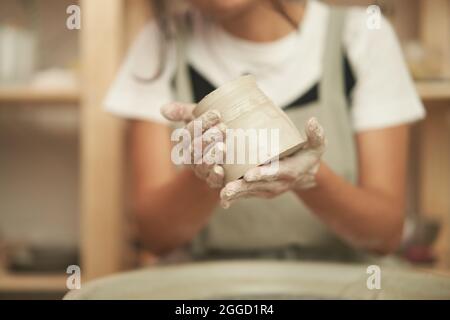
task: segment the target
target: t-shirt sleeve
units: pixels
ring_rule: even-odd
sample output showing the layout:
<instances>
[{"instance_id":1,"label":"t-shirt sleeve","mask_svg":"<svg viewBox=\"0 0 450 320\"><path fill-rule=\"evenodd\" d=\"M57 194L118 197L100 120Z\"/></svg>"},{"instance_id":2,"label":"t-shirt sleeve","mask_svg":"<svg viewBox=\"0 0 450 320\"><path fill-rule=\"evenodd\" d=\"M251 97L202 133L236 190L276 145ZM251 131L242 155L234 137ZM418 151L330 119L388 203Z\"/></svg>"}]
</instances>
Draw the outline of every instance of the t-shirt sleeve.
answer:
<instances>
[{"instance_id":1,"label":"t-shirt sleeve","mask_svg":"<svg viewBox=\"0 0 450 320\"><path fill-rule=\"evenodd\" d=\"M388 20L382 17L379 29L369 29L366 24L367 18L366 12L361 9L350 9L346 30L345 42L350 61L357 80L357 82L352 94L352 119L355 131L360 131L383 128L417 121L425 117L425 110L416 90L413 82L403 58L401 47L393 29Z\"/></svg>"},{"instance_id":2,"label":"t-shirt sleeve","mask_svg":"<svg viewBox=\"0 0 450 320\"><path fill-rule=\"evenodd\" d=\"M171 87L171 81L174 70L174 66L173 47L171 43L167 43L167 49L165 53L166 58L162 74L157 79L151 79L156 73L161 62L159 55L159 31L156 23L150 22L142 30L129 50L122 65L105 98L104 105L106 110L114 114L125 118L147 120L163 123L167 123L160 113L160 107L165 104L173 100L173 95Z\"/></svg>"}]
</instances>

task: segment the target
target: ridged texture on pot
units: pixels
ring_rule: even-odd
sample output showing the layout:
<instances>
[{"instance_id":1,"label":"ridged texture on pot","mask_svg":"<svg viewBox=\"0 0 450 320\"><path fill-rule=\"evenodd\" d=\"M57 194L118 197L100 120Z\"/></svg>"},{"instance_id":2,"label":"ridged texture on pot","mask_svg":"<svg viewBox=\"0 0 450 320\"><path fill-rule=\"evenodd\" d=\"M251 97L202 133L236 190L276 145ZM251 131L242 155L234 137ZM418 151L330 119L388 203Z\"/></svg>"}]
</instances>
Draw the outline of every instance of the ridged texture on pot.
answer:
<instances>
[{"instance_id":1,"label":"ridged texture on pot","mask_svg":"<svg viewBox=\"0 0 450 320\"><path fill-rule=\"evenodd\" d=\"M253 76L247 75L225 84L202 99L194 111L195 118L209 110L218 110L221 114L222 120L233 133L233 135L227 134L227 155L229 161L231 153L235 155L232 163L226 162L224 166L226 183L242 177L247 170L275 158L287 156L298 150L305 143L305 138L297 129L286 114L278 107L259 89ZM278 149L271 146L272 141L280 143ZM237 155L243 155L244 150L245 157L238 158ZM272 130L277 129L279 139L277 139L276 132ZM232 139L234 144L229 144ZM249 128L254 135L250 134Z\"/></svg>"}]
</instances>

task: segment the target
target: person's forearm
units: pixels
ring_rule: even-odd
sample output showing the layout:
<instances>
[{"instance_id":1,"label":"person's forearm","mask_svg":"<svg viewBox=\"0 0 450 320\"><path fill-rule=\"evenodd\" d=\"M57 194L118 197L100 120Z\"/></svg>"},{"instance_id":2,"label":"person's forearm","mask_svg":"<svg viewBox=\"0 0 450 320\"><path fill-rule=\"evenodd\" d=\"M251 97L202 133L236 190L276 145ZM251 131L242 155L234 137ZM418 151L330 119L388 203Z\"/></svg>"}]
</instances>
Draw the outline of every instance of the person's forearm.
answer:
<instances>
[{"instance_id":1,"label":"person's forearm","mask_svg":"<svg viewBox=\"0 0 450 320\"><path fill-rule=\"evenodd\" d=\"M389 253L396 249L401 239L404 214L404 203L400 203L379 192L352 185L336 174L328 167L323 162L317 175L317 186L311 189L296 192L304 203L312 209L319 218L331 228L334 232L353 245L381 253Z\"/></svg>"},{"instance_id":2,"label":"person's forearm","mask_svg":"<svg viewBox=\"0 0 450 320\"><path fill-rule=\"evenodd\" d=\"M206 224L213 210L218 203L219 199L219 191L209 188L205 182L197 178L193 172L188 169L184 169L176 174L171 180L149 192L137 202L135 210L138 218L138 225L142 240L147 247L155 253L159 254L167 252L186 243L194 237Z\"/></svg>"}]
</instances>

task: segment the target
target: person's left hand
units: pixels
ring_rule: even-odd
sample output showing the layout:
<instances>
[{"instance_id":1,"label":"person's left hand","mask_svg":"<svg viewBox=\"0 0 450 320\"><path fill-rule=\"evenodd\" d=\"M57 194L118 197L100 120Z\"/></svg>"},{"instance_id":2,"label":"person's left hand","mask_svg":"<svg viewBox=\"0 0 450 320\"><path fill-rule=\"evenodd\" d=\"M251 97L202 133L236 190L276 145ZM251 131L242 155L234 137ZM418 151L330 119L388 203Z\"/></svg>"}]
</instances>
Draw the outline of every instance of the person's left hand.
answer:
<instances>
[{"instance_id":1,"label":"person's left hand","mask_svg":"<svg viewBox=\"0 0 450 320\"><path fill-rule=\"evenodd\" d=\"M227 208L236 200L240 198L256 197L265 198L272 198L290 190L300 190L314 187L316 184L315 176L319 168L321 158L325 150L325 138L323 129L315 118L312 118L307 122L305 130L307 138L306 144L297 152L293 155L279 160L278 167L274 170L273 164L269 164L251 169L247 171L243 178L230 182L222 189L220 194L222 207Z\"/></svg>"}]
</instances>

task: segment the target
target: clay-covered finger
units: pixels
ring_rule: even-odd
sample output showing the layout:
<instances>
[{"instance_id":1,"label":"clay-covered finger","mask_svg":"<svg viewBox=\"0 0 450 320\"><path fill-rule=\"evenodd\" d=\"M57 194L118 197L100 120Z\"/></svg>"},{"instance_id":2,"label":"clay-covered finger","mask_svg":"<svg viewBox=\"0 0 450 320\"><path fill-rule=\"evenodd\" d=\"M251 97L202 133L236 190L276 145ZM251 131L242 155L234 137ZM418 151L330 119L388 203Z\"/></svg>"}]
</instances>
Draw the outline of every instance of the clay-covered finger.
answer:
<instances>
[{"instance_id":1,"label":"clay-covered finger","mask_svg":"<svg viewBox=\"0 0 450 320\"><path fill-rule=\"evenodd\" d=\"M174 102L168 104L161 107L161 114L168 120L177 122L182 121L186 122L194 120L193 111L197 104L187 103Z\"/></svg>"},{"instance_id":2,"label":"clay-covered finger","mask_svg":"<svg viewBox=\"0 0 450 320\"><path fill-rule=\"evenodd\" d=\"M266 194L279 194L289 189L289 185L283 181L263 182L248 182L242 179L228 183L222 190L220 194L222 201L227 202L233 201L237 199L252 196L263 193Z\"/></svg>"},{"instance_id":3,"label":"clay-covered finger","mask_svg":"<svg viewBox=\"0 0 450 320\"><path fill-rule=\"evenodd\" d=\"M271 198L276 194L266 190L263 188L241 188L238 192L232 193L228 191L225 186L221 191L220 195L221 199L220 203L222 207L226 209L230 207L232 203L240 199L243 199L253 197L265 198L267 199ZM242 179L237 181L243 181Z\"/></svg>"},{"instance_id":4,"label":"clay-covered finger","mask_svg":"<svg viewBox=\"0 0 450 320\"><path fill-rule=\"evenodd\" d=\"M307 137L307 146L311 148L319 148L324 147L325 143L325 136L323 127L320 125L316 118L312 117L308 121L305 128L305 132Z\"/></svg>"},{"instance_id":5,"label":"clay-covered finger","mask_svg":"<svg viewBox=\"0 0 450 320\"><path fill-rule=\"evenodd\" d=\"M198 118L190 122L186 125L186 128L189 132L193 138L197 138L196 135L198 135L202 134L209 129L218 124L221 120L221 116L219 111L215 110L209 110L203 114Z\"/></svg>"},{"instance_id":6,"label":"clay-covered finger","mask_svg":"<svg viewBox=\"0 0 450 320\"><path fill-rule=\"evenodd\" d=\"M205 155L201 159L201 161L193 162L195 163L194 170L198 176L204 179L208 176L210 170L212 170L215 165L220 165L224 163L226 149L226 145L222 142L218 142L207 151ZM193 159L196 160L198 159Z\"/></svg>"},{"instance_id":7,"label":"clay-covered finger","mask_svg":"<svg viewBox=\"0 0 450 320\"><path fill-rule=\"evenodd\" d=\"M285 179L290 180L295 173L286 166L280 164L280 162L273 162L273 163L260 166L251 169L246 172L244 176L244 180L248 182L267 181L267 182L274 181L281 179Z\"/></svg>"},{"instance_id":8,"label":"clay-covered finger","mask_svg":"<svg viewBox=\"0 0 450 320\"><path fill-rule=\"evenodd\" d=\"M225 142L226 140L226 133L227 127L223 122L219 122L218 124L210 128L203 133L203 144L206 148L209 144L213 143L218 142Z\"/></svg>"},{"instance_id":9,"label":"clay-covered finger","mask_svg":"<svg viewBox=\"0 0 450 320\"><path fill-rule=\"evenodd\" d=\"M252 197L268 199L273 198L273 195L267 192L253 191L249 191L245 193L240 195L239 197L231 199L222 199L220 200L220 204L222 208L227 209L235 202L240 199L250 198Z\"/></svg>"},{"instance_id":10,"label":"clay-covered finger","mask_svg":"<svg viewBox=\"0 0 450 320\"><path fill-rule=\"evenodd\" d=\"M210 147L207 151L203 158L203 163L207 164L208 165L213 165L217 164L221 165L224 164L225 160L226 150L226 144L223 142L217 142L217 143Z\"/></svg>"},{"instance_id":11,"label":"clay-covered finger","mask_svg":"<svg viewBox=\"0 0 450 320\"><path fill-rule=\"evenodd\" d=\"M219 165L215 165L209 172L208 176L206 180L208 186L215 189L223 187L225 174L223 167Z\"/></svg>"},{"instance_id":12,"label":"clay-covered finger","mask_svg":"<svg viewBox=\"0 0 450 320\"><path fill-rule=\"evenodd\" d=\"M202 159L207 152L216 144L225 141L226 130L227 128L225 124L220 123L215 126L211 128L206 131L200 137L195 137L190 147L191 157L192 163L196 164L200 164L200 159Z\"/></svg>"}]
</instances>

